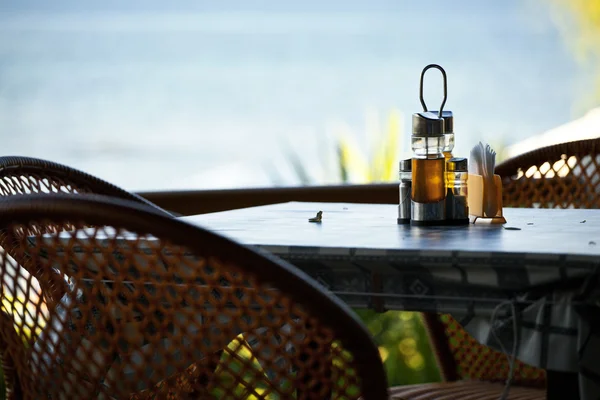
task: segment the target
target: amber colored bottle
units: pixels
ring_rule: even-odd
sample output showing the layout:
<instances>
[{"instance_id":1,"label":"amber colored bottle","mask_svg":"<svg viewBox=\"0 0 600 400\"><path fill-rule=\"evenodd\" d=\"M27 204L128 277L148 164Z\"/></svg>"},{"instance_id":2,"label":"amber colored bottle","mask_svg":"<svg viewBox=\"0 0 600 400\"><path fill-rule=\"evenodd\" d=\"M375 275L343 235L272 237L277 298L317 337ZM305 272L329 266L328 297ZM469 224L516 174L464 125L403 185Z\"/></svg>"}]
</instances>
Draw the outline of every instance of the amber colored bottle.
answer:
<instances>
[{"instance_id":1,"label":"amber colored bottle","mask_svg":"<svg viewBox=\"0 0 600 400\"><path fill-rule=\"evenodd\" d=\"M432 203L444 200L446 192L445 177L445 158L413 158L412 163L412 171L413 175L412 186L412 200L421 203Z\"/></svg>"}]
</instances>

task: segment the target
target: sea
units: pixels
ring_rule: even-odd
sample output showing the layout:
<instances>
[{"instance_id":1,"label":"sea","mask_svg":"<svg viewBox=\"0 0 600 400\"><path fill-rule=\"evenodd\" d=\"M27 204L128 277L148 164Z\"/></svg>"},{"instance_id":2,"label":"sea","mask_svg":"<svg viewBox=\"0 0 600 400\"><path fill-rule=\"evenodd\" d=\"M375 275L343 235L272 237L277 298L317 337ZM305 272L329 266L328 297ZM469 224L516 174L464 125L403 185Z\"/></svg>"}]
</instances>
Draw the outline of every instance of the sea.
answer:
<instances>
[{"instance_id":1,"label":"sea","mask_svg":"<svg viewBox=\"0 0 600 400\"><path fill-rule=\"evenodd\" d=\"M589 92L588 76L576 60L569 41L557 22L554 2L538 0L437 0L421 1L393 0L213 1L22 0L0 2L0 154L33 156L64 163L135 191L203 189L301 184L291 159L299 159L315 184L335 182L336 139L344 135L354 141L367 158L372 152L377 132L384 131L387 117L393 110L402 114L402 139L395 150L399 156L408 154L411 113L420 112L419 81L422 67L433 62L444 67L449 82L445 109L455 112L456 155L468 156L469 149L480 140L501 147L538 134L572 120L586 112L577 105ZM425 99L429 109L437 109L442 99L442 80L433 69L425 75Z\"/></svg>"}]
</instances>

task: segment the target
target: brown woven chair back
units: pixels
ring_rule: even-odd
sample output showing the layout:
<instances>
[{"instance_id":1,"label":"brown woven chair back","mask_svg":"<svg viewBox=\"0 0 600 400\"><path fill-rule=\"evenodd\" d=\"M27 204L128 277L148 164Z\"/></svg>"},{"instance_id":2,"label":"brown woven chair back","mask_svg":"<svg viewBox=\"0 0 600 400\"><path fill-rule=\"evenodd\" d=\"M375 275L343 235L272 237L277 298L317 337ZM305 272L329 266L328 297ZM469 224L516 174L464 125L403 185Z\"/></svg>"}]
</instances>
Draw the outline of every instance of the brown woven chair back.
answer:
<instances>
[{"instance_id":1,"label":"brown woven chair back","mask_svg":"<svg viewBox=\"0 0 600 400\"><path fill-rule=\"evenodd\" d=\"M503 383L508 379L511 364L505 354L480 343L468 333L458 321L449 314L424 314L424 321L430 335L430 340L438 362L443 380L447 381L468 380ZM512 385L536 388L546 388L547 374L545 370L524 363L515 359Z\"/></svg>"},{"instance_id":2,"label":"brown woven chair back","mask_svg":"<svg viewBox=\"0 0 600 400\"><path fill-rule=\"evenodd\" d=\"M573 208L600 208L600 138L563 143L546 147L532 151L508 160L496 166L496 173L502 177L503 185L503 203L505 207Z\"/></svg>"},{"instance_id":3,"label":"brown woven chair back","mask_svg":"<svg viewBox=\"0 0 600 400\"><path fill-rule=\"evenodd\" d=\"M167 215L172 215L151 202L136 194L129 192L110 183L82 171L57 163L40 159L18 156L5 156L0 158L0 196L6 196L23 194L44 193L89 193L109 196L140 203L157 210Z\"/></svg>"},{"instance_id":4,"label":"brown woven chair back","mask_svg":"<svg viewBox=\"0 0 600 400\"><path fill-rule=\"evenodd\" d=\"M136 202L142 204L166 215L171 214L139 196L84 172L56 163L35 158L11 156L0 157L0 196L27 195L39 193L70 193L74 194L89 193L109 196ZM42 283L46 300L50 302L55 301L63 296L66 289L64 280L57 274ZM18 257L10 247L10 243L6 243L2 240L4 236L0 234L0 245L19 262L21 266L34 269L38 267L30 261Z\"/></svg>"},{"instance_id":5,"label":"brown woven chair back","mask_svg":"<svg viewBox=\"0 0 600 400\"><path fill-rule=\"evenodd\" d=\"M208 231L160 214L137 204L104 197L85 195L35 195L0 199L0 227L19 254L25 255L40 266L35 276L29 275L5 253L0 256L0 269L4 314L12 320L14 327L1 320L0 335L6 349L3 359L12 373L8 378L9 393L17 393L26 399L52 398L57 399L164 399L326 399L387 399L386 377L378 351L368 332L339 299L323 291L320 286L294 267L265 253L259 253ZM52 269L69 278L70 287L59 303L45 306L38 281L46 279Z\"/></svg>"}]
</instances>

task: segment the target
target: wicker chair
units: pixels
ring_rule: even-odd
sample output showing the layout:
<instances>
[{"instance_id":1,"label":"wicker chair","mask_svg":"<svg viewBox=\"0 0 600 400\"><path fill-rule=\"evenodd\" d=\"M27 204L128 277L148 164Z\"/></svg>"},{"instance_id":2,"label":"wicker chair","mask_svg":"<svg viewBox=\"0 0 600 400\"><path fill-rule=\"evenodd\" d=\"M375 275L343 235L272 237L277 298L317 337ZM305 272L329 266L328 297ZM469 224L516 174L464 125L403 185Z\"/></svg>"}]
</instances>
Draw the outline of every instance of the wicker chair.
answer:
<instances>
[{"instance_id":1,"label":"wicker chair","mask_svg":"<svg viewBox=\"0 0 600 400\"><path fill-rule=\"evenodd\" d=\"M267 254L257 252L210 232L169 217L139 204L102 196L84 195L42 195L0 199L0 229L19 254L35 261L40 266L35 277L27 273L3 253L0 257L3 317L0 321L0 346L7 349L3 356L9 398L101 399L200 398L274 398L323 399L328 397L350 399L387 399L386 376L378 352L368 332L347 307L294 267ZM44 279L52 268L69 277L71 286L59 303L47 307L39 302L40 290L36 282Z\"/></svg>"},{"instance_id":2,"label":"wicker chair","mask_svg":"<svg viewBox=\"0 0 600 400\"><path fill-rule=\"evenodd\" d=\"M563 143L535 150L506 161L496 166L496 173L502 177L503 185L503 203L505 207L573 208L600 208L600 138Z\"/></svg>"},{"instance_id":3,"label":"wicker chair","mask_svg":"<svg viewBox=\"0 0 600 400\"><path fill-rule=\"evenodd\" d=\"M565 143L538 149L508 160L498 165L495 172L501 176L503 184L503 206L508 207L572 208L600 208L600 138ZM404 387L398 391L426 391L433 396L440 391L448 392L448 387L452 387L463 395L481 393L496 382L496 388L507 379L508 363L503 354L480 344L463 329L459 322L449 315L425 314L424 320L436 353L443 379L447 382L416 387ZM547 374L545 370L533 367L517 361L515 371L514 384L542 389L546 386ZM460 385L452 384L452 381L459 381ZM530 389L533 397L537 391ZM537 395L543 398L540 389Z\"/></svg>"},{"instance_id":4,"label":"wicker chair","mask_svg":"<svg viewBox=\"0 0 600 400\"><path fill-rule=\"evenodd\" d=\"M39 193L90 193L104 195L140 203L155 209L166 215L172 214L138 195L127 191L89 174L58 163L34 158L18 156L5 156L0 158L0 196Z\"/></svg>"},{"instance_id":5,"label":"wicker chair","mask_svg":"<svg viewBox=\"0 0 600 400\"><path fill-rule=\"evenodd\" d=\"M39 193L93 193L133 201L154 209L170 217L170 213L141 197L84 172L56 163L44 160L26 157L7 156L0 158L0 196L25 195ZM48 302L59 300L64 294L67 286L61 276L54 275L41 284L45 286L44 294ZM11 254L10 244L3 242L0 235L0 245ZM17 259L22 265L31 265L24 260Z\"/></svg>"}]
</instances>

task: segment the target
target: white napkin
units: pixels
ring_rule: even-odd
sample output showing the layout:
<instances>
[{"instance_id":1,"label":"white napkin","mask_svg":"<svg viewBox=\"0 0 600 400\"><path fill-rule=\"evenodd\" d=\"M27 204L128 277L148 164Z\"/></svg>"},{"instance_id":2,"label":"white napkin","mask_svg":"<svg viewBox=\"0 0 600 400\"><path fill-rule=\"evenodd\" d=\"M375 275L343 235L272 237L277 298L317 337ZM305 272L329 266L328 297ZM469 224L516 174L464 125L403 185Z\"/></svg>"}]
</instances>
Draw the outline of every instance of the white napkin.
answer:
<instances>
[{"instance_id":1,"label":"white napkin","mask_svg":"<svg viewBox=\"0 0 600 400\"><path fill-rule=\"evenodd\" d=\"M487 217L492 217L496 216L498 209L497 198L496 193L497 189L495 184L494 177L495 162L496 152L491 148L489 144L484 145L480 142L470 151L469 169L469 173L482 176L483 178L483 208L484 212Z\"/></svg>"}]
</instances>

